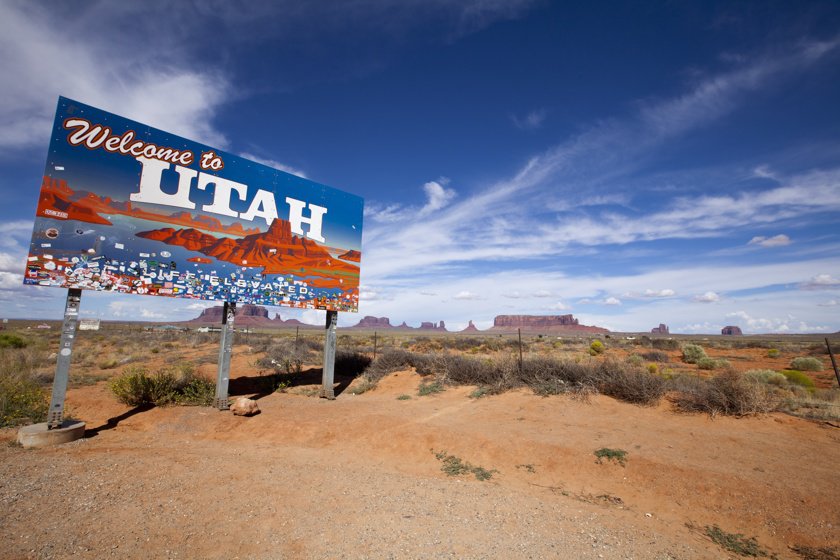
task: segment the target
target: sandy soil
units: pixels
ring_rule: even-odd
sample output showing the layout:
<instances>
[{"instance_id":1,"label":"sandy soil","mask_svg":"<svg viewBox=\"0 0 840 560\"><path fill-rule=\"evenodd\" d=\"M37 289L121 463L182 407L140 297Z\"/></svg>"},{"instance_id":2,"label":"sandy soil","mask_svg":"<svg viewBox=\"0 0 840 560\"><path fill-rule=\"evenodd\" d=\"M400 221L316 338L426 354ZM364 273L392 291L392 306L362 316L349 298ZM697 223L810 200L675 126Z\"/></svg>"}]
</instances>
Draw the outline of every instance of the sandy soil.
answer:
<instances>
[{"instance_id":1,"label":"sandy soil","mask_svg":"<svg viewBox=\"0 0 840 560\"><path fill-rule=\"evenodd\" d=\"M102 383L70 390L67 403L75 416L87 422L89 438L54 448L29 451L3 443L0 454L0 558L725 558L728 554L703 534L707 525L757 538L760 545L780 558L799 558L791 546L840 546L840 428L778 414L742 419L675 414L667 403L648 409L597 396L585 402L565 397L542 398L523 391L471 400L471 388L450 388L440 394L418 397L419 375L401 371L383 379L375 390L357 396L345 391L333 402L306 395L307 387L260 397L261 414L246 419L207 408L175 407L133 410L116 402ZM489 481L445 475L434 453L443 451L495 472ZM605 447L627 450L627 465L595 462L594 450ZM257 375L245 348L237 348L232 369L242 377ZM12 441L16 432L5 429L0 437Z\"/></svg>"}]
</instances>

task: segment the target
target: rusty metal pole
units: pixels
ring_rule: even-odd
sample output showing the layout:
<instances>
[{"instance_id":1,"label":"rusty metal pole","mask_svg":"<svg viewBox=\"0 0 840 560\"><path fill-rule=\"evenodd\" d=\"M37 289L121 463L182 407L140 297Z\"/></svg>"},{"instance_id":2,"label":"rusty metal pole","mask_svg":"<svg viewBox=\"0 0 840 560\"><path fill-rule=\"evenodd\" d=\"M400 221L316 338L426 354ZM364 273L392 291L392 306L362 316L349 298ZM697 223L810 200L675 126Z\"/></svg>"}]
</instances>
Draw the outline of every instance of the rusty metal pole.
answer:
<instances>
[{"instance_id":1,"label":"rusty metal pole","mask_svg":"<svg viewBox=\"0 0 840 560\"><path fill-rule=\"evenodd\" d=\"M376 360L377 350L377 333L375 330L374 337L373 357L374 360Z\"/></svg>"},{"instance_id":2,"label":"rusty metal pole","mask_svg":"<svg viewBox=\"0 0 840 560\"><path fill-rule=\"evenodd\" d=\"M840 386L840 372L838 372L838 367L828 339L826 336L825 341L829 354L834 371L838 382L838 386Z\"/></svg>"},{"instance_id":3,"label":"rusty metal pole","mask_svg":"<svg viewBox=\"0 0 840 560\"><path fill-rule=\"evenodd\" d=\"M523 361L522 347L521 328L519 328L518 331L519 353L519 370L520 374L522 373Z\"/></svg>"}]
</instances>

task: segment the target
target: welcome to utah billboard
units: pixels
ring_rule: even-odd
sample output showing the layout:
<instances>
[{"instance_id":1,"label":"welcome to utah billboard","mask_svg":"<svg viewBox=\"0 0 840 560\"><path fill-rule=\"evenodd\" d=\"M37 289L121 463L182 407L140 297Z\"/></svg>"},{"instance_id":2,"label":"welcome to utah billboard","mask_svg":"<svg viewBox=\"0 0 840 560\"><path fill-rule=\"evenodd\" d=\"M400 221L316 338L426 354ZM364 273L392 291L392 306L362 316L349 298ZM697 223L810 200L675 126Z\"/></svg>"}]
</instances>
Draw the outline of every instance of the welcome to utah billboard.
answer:
<instances>
[{"instance_id":1,"label":"welcome to utah billboard","mask_svg":"<svg viewBox=\"0 0 840 560\"><path fill-rule=\"evenodd\" d=\"M363 199L62 97L59 102L37 209L24 284L342 311L357 311L358 304L363 208Z\"/></svg>"}]
</instances>

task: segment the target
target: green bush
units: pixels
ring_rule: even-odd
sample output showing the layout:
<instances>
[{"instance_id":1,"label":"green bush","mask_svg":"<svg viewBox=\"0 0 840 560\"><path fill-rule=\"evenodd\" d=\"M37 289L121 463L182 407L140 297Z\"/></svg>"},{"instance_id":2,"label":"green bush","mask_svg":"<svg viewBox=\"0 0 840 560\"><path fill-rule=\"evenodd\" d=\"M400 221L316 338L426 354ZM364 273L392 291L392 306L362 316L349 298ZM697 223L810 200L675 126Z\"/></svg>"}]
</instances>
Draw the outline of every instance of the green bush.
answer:
<instances>
[{"instance_id":1,"label":"green bush","mask_svg":"<svg viewBox=\"0 0 840 560\"><path fill-rule=\"evenodd\" d=\"M686 363L695 364L700 360L707 357L705 350L701 347L697 345L693 344L685 344L682 349L683 359Z\"/></svg>"},{"instance_id":2,"label":"green bush","mask_svg":"<svg viewBox=\"0 0 840 560\"><path fill-rule=\"evenodd\" d=\"M801 371L797 370L783 370L781 373L790 383L804 387L812 391L815 387L814 381Z\"/></svg>"},{"instance_id":3,"label":"green bush","mask_svg":"<svg viewBox=\"0 0 840 560\"><path fill-rule=\"evenodd\" d=\"M118 376L109 380L109 388L119 401L130 406L145 406L152 405L161 406L174 403L188 405L211 405L215 396L215 383L195 376L195 366L189 362L184 362L172 367L164 368L153 373L141 366L129 366Z\"/></svg>"},{"instance_id":4,"label":"green bush","mask_svg":"<svg viewBox=\"0 0 840 560\"><path fill-rule=\"evenodd\" d=\"M633 366L638 367L644 364L644 358L637 354L632 354L627 357L625 361L629 364Z\"/></svg>"},{"instance_id":5,"label":"green bush","mask_svg":"<svg viewBox=\"0 0 840 560\"><path fill-rule=\"evenodd\" d=\"M775 348L772 348L768 350L767 354L768 358L776 358L780 356L780 350Z\"/></svg>"},{"instance_id":6,"label":"green bush","mask_svg":"<svg viewBox=\"0 0 840 560\"><path fill-rule=\"evenodd\" d=\"M708 370L714 370L717 366L717 362L715 359L705 356L695 361L699 369Z\"/></svg>"},{"instance_id":7,"label":"green bush","mask_svg":"<svg viewBox=\"0 0 840 560\"><path fill-rule=\"evenodd\" d=\"M679 349L679 343L676 339L662 338L653 338L650 343L652 348L662 350L675 350Z\"/></svg>"},{"instance_id":8,"label":"green bush","mask_svg":"<svg viewBox=\"0 0 840 560\"><path fill-rule=\"evenodd\" d=\"M823 371L823 364L818 358L810 357L797 357L792 360L790 365L792 370L807 371Z\"/></svg>"},{"instance_id":9,"label":"green bush","mask_svg":"<svg viewBox=\"0 0 840 560\"><path fill-rule=\"evenodd\" d=\"M604 352L605 348L604 344L599 340L593 340L590 345L590 354L595 355L600 354Z\"/></svg>"},{"instance_id":10,"label":"green bush","mask_svg":"<svg viewBox=\"0 0 840 560\"><path fill-rule=\"evenodd\" d=\"M766 369L762 370L757 369L755 370L749 370L743 373L743 376L748 379L755 382L779 386L783 386L787 385L787 379L783 374L773 370Z\"/></svg>"},{"instance_id":11,"label":"green bush","mask_svg":"<svg viewBox=\"0 0 840 560\"><path fill-rule=\"evenodd\" d=\"M141 366L129 366L119 376L112 378L109 382L109 388L119 401L130 406L159 405L169 404L175 400L175 377L170 372L164 371L152 374L145 368Z\"/></svg>"},{"instance_id":12,"label":"green bush","mask_svg":"<svg viewBox=\"0 0 840 560\"><path fill-rule=\"evenodd\" d=\"M9 375L5 374L0 377L0 427L13 426L28 422L36 423L45 421L49 407L49 393L37 383L35 379L25 375Z\"/></svg>"},{"instance_id":13,"label":"green bush","mask_svg":"<svg viewBox=\"0 0 840 560\"><path fill-rule=\"evenodd\" d=\"M11 333L0 333L0 348L25 348L28 344L26 340L15 334Z\"/></svg>"}]
</instances>

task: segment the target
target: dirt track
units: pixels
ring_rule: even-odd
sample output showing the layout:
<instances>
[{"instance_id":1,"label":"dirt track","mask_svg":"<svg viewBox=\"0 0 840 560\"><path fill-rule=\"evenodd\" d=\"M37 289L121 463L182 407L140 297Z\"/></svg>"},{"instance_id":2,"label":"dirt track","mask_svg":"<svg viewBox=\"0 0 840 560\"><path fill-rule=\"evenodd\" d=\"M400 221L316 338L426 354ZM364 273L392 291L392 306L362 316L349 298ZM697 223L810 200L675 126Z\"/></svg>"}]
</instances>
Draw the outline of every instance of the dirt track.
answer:
<instances>
[{"instance_id":1,"label":"dirt track","mask_svg":"<svg viewBox=\"0 0 840 560\"><path fill-rule=\"evenodd\" d=\"M52 449L25 450L4 444L0 450L0 555L4 558L594 558L722 558L727 554L702 533L707 524L757 538L761 546L783 558L798 558L791 545L840 546L840 488L836 473L840 458L840 429L782 415L740 419L674 414L667 403L646 409L598 396L585 403L565 397L541 398L523 391L477 399L468 398L471 388L451 388L442 394L417 397L418 375L404 371L385 378L376 390L357 396L345 392L332 402L296 394L272 394L258 400L263 413L247 419L205 408L162 408L133 413L115 401L102 384L71 390L67 401L75 416L86 420L92 437ZM445 475L433 452L444 451L496 472L490 481ZM627 466L596 462L593 452L604 446L628 451Z\"/></svg>"}]
</instances>

